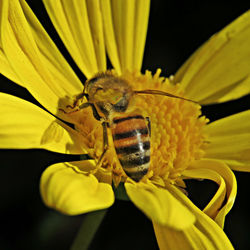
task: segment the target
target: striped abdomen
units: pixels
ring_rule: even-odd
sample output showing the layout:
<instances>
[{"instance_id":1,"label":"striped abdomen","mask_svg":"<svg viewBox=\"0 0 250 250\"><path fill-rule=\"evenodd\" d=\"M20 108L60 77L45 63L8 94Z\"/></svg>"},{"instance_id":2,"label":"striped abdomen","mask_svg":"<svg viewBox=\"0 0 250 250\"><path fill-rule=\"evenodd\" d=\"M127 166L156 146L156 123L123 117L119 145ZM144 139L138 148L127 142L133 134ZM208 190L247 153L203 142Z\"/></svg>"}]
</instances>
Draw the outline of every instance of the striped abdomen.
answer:
<instances>
[{"instance_id":1,"label":"striped abdomen","mask_svg":"<svg viewBox=\"0 0 250 250\"><path fill-rule=\"evenodd\" d=\"M113 120L112 133L114 144L119 161L127 175L136 181L139 181L148 171L150 163L150 138L148 125L146 120L143 116L139 115L133 115L125 117L115 117Z\"/></svg>"}]
</instances>

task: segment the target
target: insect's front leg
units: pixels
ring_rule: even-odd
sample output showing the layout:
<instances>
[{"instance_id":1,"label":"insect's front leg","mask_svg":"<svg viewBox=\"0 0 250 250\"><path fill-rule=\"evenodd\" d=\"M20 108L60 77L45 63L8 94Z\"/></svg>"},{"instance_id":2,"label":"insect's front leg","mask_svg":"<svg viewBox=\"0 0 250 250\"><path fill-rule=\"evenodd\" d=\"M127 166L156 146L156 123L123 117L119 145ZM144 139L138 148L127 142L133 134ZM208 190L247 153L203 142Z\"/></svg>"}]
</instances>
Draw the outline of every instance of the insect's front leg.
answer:
<instances>
[{"instance_id":1,"label":"insect's front leg","mask_svg":"<svg viewBox=\"0 0 250 250\"><path fill-rule=\"evenodd\" d=\"M66 111L63 109L58 109L65 114L70 114L78 112L81 108L80 107L81 106L83 105L80 105L80 101L82 100L84 96L88 99L88 95L84 93L80 93L82 94L77 95L75 100L72 105L67 105L66 107L67 109L71 109L71 111ZM83 108L87 107L90 105L85 105L87 106L81 107Z\"/></svg>"},{"instance_id":2,"label":"insect's front leg","mask_svg":"<svg viewBox=\"0 0 250 250\"><path fill-rule=\"evenodd\" d=\"M103 130L103 152L99 159L98 164L99 162L101 163L105 154L107 151L109 146L108 137L108 132L107 130L108 124L107 122L103 122L102 124Z\"/></svg>"},{"instance_id":3,"label":"insect's front leg","mask_svg":"<svg viewBox=\"0 0 250 250\"><path fill-rule=\"evenodd\" d=\"M90 107L92 108L93 116L94 116L96 120L100 121L104 118L102 117L101 117L96 109L94 104L89 102L86 102L82 104L77 107L77 109L73 110L68 112L62 109L58 109L61 111L65 113L66 114L72 114L77 112L82 109L84 109ZM70 108L74 109L74 108L72 105Z\"/></svg>"},{"instance_id":4,"label":"insect's front leg","mask_svg":"<svg viewBox=\"0 0 250 250\"><path fill-rule=\"evenodd\" d=\"M80 105L78 110L83 109L89 107L91 107L93 113L93 117L94 116L96 120L100 121L103 120L103 117L99 115L99 114L94 104L89 102L85 102L87 103L84 103Z\"/></svg>"},{"instance_id":5,"label":"insect's front leg","mask_svg":"<svg viewBox=\"0 0 250 250\"><path fill-rule=\"evenodd\" d=\"M80 94L76 96L75 102L74 100L73 105L69 105L65 106L68 108L75 109L78 105L79 107L79 103L82 98L85 97L88 99L88 94L86 94L83 92L84 93L80 93Z\"/></svg>"},{"instance_id":6,"label":"insect's front leg","mask_svg":"<svg viewBox=\"0 0 250 250\"><path fill-rule=\"evenodd\" d=\"M91 174L95 174L101 166L105 155L109 147L108 136L108 132L107 130L108 126L108 122L102 122L103 132L103 151L97 163L96 168L92 171L90 171Z\"/></svg>"}]
</instances>

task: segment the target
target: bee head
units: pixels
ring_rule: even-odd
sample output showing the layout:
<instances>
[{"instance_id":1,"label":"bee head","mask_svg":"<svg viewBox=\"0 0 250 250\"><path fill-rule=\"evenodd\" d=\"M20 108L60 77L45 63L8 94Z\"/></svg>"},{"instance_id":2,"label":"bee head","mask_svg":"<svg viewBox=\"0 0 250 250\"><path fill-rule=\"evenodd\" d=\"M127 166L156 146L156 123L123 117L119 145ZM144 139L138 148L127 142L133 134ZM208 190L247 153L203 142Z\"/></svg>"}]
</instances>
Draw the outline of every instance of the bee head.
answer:
<instances>
[{"instance_id":1,"label":"bee head","mask_svg":"<svg viewBox=\"0 0 250 250\"><path fill-rule=\"evenodd\" d=\"M89 97L89 101L98 105L102 110L107 109L111 110L118 112L124 112L128 106L129 100L132 94L132 90L128 83L124 80L120 78L116 77L110 73L102 73L92 78L87 81L85 86L85 90Z\"/></svg>"}]
</instances>

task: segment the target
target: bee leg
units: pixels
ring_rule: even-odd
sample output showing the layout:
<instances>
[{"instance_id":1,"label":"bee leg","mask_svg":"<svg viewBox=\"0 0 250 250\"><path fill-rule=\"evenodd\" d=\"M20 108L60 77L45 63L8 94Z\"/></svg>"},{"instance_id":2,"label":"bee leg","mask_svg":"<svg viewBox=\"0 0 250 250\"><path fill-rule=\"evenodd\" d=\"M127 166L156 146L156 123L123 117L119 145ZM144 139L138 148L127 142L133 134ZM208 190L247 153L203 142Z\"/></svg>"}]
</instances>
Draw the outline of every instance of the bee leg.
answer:
<instances>
[{"instance_id":1,"label":"bee leg","mask_svg":"<svg viewBox=\"0 0 250 250\"><path fill-rule=\"evenodd\" d=\"M99 159L95 169L89 172L92 174L95 174L101 166L103 161L103 159L109 147L108 136L107 130L108 124L107 122L103 122L102 124L103 130L103 151Z\"/></svg>"},{"instance_id":2,"label":"bee leg","mask_svg":"<svg viewBox=\"0 0 250 250\"><path fill-rule=\"evenodd\" d=\"M67 112L65 110L61 109L58 109L61 111L65 113L66 114L70 114L75 113L82 109L89 107L93 108L92 109L93 115L95 118L95 119L99 121L103 119L102 118L98 113L93 103L85 102L87 103L84 103L77 107L77 109ZM70 108L74 109L73 105L72 107L71 105ZM67 107L69 107L68 105Z\"/></svg>"},{"instance_id":3,"label":"bee leg","mask_svg":"<svg viewBox=\"0 0 250 250\"><path fill-rule=\"evenodd\" d=\"M93 116L94 116L96 120L100 121L104 118L100 116L96 108L93 103L85 102L87 103L84 103L79 106L79 109L82 109L90 106L92 108Z\"/></svg>"},{"instance_id":4,"label":"bee leg","mask_svg":"<svg viewBox=\"0 0 250 250\"><path fill-rule=\"evenodd\" d=\"M78 106L79 100L83 98L85 96L88 100L88 95L84 93L79 93L81 94L77 95L75 101L74 100L73 105L68 105L65 107L73 109L77 107L75 106Z\"/></svg>"},{"instance_id":5,"label":"bee leg","mask_svg":"<svg viewBox=\"0 0 250 250\"><path fill-rule=\"evenodd\" d=\"M151 122L149 117L146 117L148 130L149 130L149 136L151 136Z\"/></svg>"},{"instance_id":6,"label":"bee leg","mask_svg":"<svg viewBox=\"0 0 250 250\"><path fill-rule=\"evenodd\" d=\"M65 114L72 114L77 112L81 109L88 107L90 105L87 105L83 107L81 107L85 104L89 104L88 103L84 103L84 104L79 106L79 108L78 106L76 110L75 107L78 105L74 104L72 105L74 106L68 105L67 104L66 108L75 109L75 110L70 111L66 111L63 109L59 109L59 111L63 112Z\"/></svg>"},{"instance_id":7,"label":"bee leg","mask_svg":"<svg viewBox=\"0 0 250 250\"><path fill-rule=\"evenodd\" d=\"M79 111L79 101L85 96L88 100L88 95L84 93L80 93L82 94L77 95L75 100L72 105L67 105L66 108L69 108L73 110L68 112L63 109L60 108L59 111L63 112L65 114L69 114L74 113L78 111ZM75 108L78 106L78 107L76 110Z\"/></svg>"}]
</instances>

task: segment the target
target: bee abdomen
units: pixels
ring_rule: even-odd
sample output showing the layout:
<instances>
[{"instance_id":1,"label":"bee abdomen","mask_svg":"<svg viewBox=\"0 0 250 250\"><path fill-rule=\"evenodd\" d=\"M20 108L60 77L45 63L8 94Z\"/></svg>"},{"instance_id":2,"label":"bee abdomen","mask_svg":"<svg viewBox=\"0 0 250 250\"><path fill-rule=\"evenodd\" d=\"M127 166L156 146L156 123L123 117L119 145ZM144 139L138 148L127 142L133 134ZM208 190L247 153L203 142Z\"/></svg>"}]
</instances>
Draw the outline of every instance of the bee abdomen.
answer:
<instances>
[{"instance_id":1,"label":"bee abdomen","mask_svg":"<svg viewBox=\"0 0 250 250\"><path fill-rule=\"evenodd\" d=\"M114 118L113 122L115 125L112 129L112 133L115 147L118 158L123 168L127 175L136 181L139 181L148 171L150 164L150 141L149 130L146 121L144 117L140 115L136 115L134 116L130 116L118 118Z\"/></svg>"},{"instance_id":2,"label":"bee abdomen","mask_svg":"<svg viewBox=\"0 0 250 250\"><path fill-rule=\"evenodd\" d=\"M145 151L146 150L150 149L150 142L148 141L146 141L141 143L135 144L130 144L132 145L122 147L116 148L116 153L119 154L127 154L125 153L129 154L137 152L141 150L142 147Z\"/></svg>"}]
</instances>

